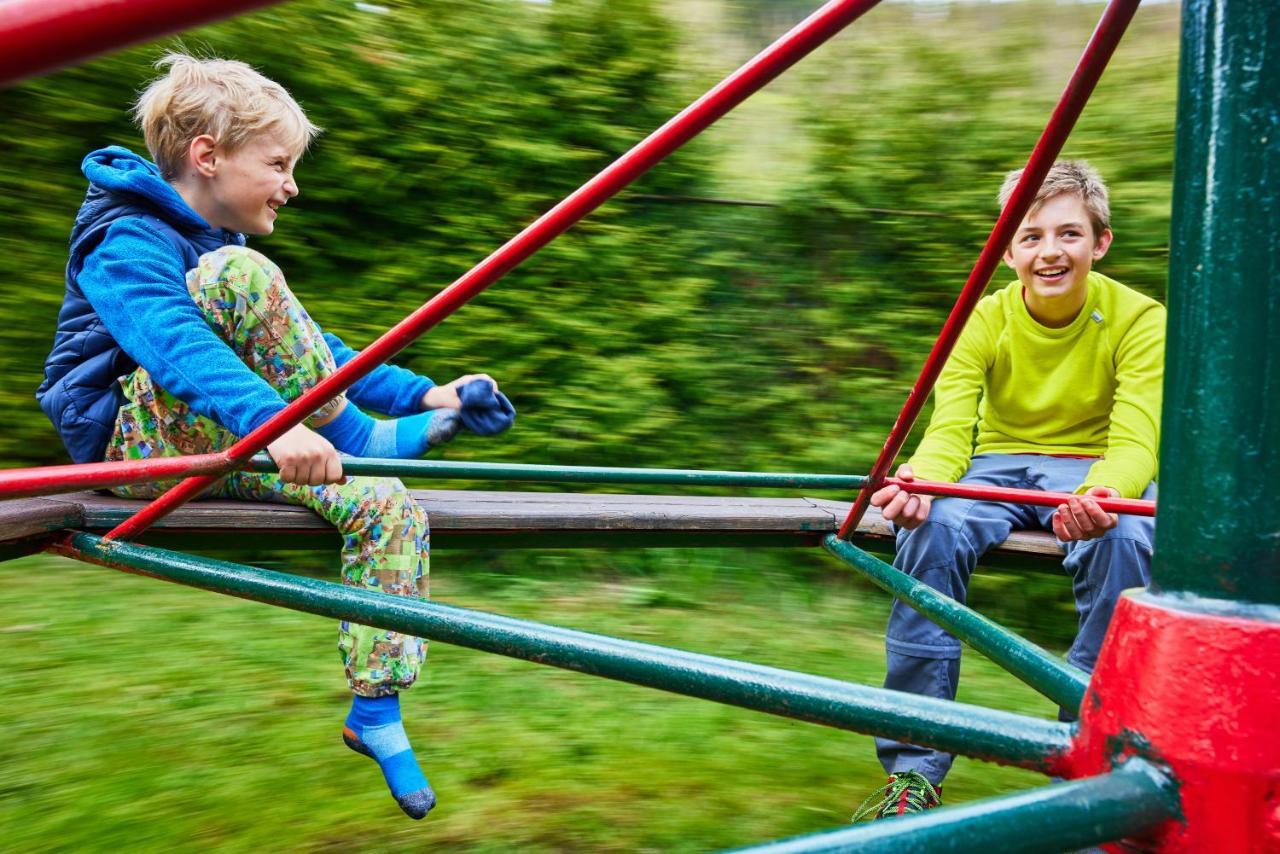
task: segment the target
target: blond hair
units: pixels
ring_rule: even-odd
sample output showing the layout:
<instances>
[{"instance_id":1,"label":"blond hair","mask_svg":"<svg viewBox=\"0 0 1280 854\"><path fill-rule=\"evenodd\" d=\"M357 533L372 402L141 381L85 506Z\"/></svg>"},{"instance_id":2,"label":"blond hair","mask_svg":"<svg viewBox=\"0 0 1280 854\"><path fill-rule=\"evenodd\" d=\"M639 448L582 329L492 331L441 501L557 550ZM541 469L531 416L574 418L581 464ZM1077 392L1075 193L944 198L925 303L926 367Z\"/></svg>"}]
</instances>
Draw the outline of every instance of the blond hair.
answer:
<instances>
[{"instance_id":1,"label":"blond hair","mask_svg":"<svg viewBox=\"0 0 1280 854\"><path fill-rule=\"evenodd\" d=\"M149 152L167 180L177 178L192 140L206 134L229 151L235 151L256 134L272 132L299 157L321 129L311 122L287 90L241 61L219 59L199 59L183 53L170 52L157 61L156 67L169 69L167 73L151 82L137 99L133 115L142 132Z\"/></svg>"},{"instance_id":2,"label":"blond hair","mask_svg":"<svg viewBox=\"0 0 1280 854\"><path fill-rule=\"evenodd\" d=\"M1035 196L1028 213L1033 214L1048 200L1061 194L1073 194L1081 199L1089 215L1095 238L1109 227L1110 216L1108 192L1107 186L1097 171L1085 160L1055 162ZM1023 172L1019 169L1008 173L998 194L998 203L1003 210Z\"/></svg>"}]
</instances>

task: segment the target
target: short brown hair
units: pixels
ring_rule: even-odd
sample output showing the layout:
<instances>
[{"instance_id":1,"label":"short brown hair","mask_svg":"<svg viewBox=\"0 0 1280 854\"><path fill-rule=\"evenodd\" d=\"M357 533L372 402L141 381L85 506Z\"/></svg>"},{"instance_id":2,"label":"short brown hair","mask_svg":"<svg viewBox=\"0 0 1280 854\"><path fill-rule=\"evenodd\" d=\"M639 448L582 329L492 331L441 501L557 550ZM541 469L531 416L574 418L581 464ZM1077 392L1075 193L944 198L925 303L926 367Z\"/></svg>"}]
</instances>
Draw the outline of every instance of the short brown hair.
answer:
<instances>
[{"instance_id":1,"label":"short brown hair","mask_svg":"<svg viewBox=\"0 0 1280 854\"><path fill-rule=\"evenodd\" d=\"M134 107L134 117L142 132L148 149L167 181L177 177L192 139L208 133L218 144L234 151L259 132L276 132L296 156L301 156L310 142L321 130L307 118L303 110L283 86L267 78L243 62L215 58L199 59L183 53L170 52L157 61L156 67L169 69L166 74L151 82L141 94Z\"/></svg>"},{"instance_id":2,"label":"short brown hair","mask_svg":"<svg viewBox=\"0 0 1280 854\"><path fill-rule=\"evenodd\" d=\"M1080 197L1089 215L1095 238L1109 227L1110 216L1108 190L1105 183L1097 171L1086 160L1055 161L1035 196L1028 213L1034 213L1048 200L1061 194L1073 194ZM1020 169L1007 173L998 195L998 202L1002 211L1024 171Z\"/></svg>"}]
</instances>

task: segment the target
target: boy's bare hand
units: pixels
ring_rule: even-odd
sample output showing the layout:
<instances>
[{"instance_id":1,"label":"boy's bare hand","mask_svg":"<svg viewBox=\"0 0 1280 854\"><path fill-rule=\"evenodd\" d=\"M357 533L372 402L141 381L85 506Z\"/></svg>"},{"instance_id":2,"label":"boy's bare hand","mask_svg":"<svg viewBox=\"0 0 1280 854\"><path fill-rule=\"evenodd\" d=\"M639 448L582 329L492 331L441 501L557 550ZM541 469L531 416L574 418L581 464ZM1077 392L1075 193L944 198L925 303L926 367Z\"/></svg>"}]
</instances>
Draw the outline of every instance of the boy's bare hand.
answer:
<instances>
[{"instance_id":1,"label":"boy's bare hand","mask_svg":"<svg viewBox=\"0 0 1280 854\"><path fill-rule=\"evenodd\" d=\"M277 465L281 479L286 482L302 485L318 485L341 482L343 478L341 461L337 452L331 443L304 425L298 424L267 446L268 452Z\"/></svg>"},{"instance_id":2,"label":"boy's bare hand","mask_svg":"<svg viewBox=\"0 0 1280 854\"><path fill-rule=\"evenodd\" d=\"M446 384L434 386L425 393L422 400L422 408L426 410L442 408L461 409L461 403L458 392L458 388L470 382L483 379L492 383L496 393L497 389L497 382L490 376L483 373L464 375Z\"/></svg>"},{"instance_id":3,"label":"boy's bare hand","mask_svg":"<svg viewBox=\"0 0 1280 854\"><path fill-rule=\"evenodd\" d=\"M927 520L931 506L931 497L924 495L914 495L905 491L897 485L888 485L874 492L869 502L874 506L880 508L884 519L907 529L914 529ZM914 472L910 465L902 464L895 475L901 480L910 481L914 479Z\"/></svg>"},{"instance_id":4,"label":"boy's bare hand","mask_svg":"<svg viewBox=\"0 0 1280 854\"><path fill-rule=\"evenodd\" d=\"M1107 487L1099 486L1089 489L1084 496L1073 496L1066 504L1060 505L1052 518L1052 528L1058 539L1064 542L1095 539L1103 536L1118 525L1118 515L1108 514L1100 508L1094 498L1120 497L1118 491Z\"/></svg>"}]
</instances>

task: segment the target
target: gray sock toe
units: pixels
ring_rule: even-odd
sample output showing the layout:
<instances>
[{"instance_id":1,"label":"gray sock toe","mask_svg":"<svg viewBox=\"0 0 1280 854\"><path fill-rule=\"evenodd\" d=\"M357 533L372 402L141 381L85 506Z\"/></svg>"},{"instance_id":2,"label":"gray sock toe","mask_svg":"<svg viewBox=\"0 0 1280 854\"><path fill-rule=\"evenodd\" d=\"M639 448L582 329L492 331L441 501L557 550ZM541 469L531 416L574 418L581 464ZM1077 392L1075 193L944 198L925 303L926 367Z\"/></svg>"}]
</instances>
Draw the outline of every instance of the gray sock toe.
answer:
<instances>
[{"instance_id":1,"label":"gray sock toe","mask_svg":"<svg viewBox=\"0 0 1280 854\"><path fill-rule=\"evenodd\" d=\"M429 787L417 791L408 793L396 799L402 810L413 819L420 820L426 816L436 804L436 798L433 790Z\"/></svg>"},{"instance_id":2,"label":"gray sock toe","mask_svg":"<svg viewBox=\"0 0 1280 854\"><path fill-rule=\"evenodd\" d=\"M461 427L461 420L458 410L452 409L435 410L427 428L427 440L429 445L433 447L450 441L459 431Z\"/></svg>"}]
</instances>

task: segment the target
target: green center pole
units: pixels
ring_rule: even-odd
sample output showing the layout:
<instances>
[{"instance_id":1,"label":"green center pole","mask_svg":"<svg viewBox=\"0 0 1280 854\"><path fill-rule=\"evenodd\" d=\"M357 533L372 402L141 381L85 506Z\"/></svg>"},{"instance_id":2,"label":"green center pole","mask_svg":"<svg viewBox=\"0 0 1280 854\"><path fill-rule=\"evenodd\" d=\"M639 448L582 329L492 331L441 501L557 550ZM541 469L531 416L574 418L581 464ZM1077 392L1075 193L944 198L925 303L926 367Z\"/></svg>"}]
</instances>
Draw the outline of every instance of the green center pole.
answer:
<instances>
[{"instance_id":1,"label":"green center pole","mask_svg":"<svg viewBox=\"0 0 1280 854\"><path fill-rule=\"evenodd\" d=\"M1280 511L1274 490L1280 481L1280 171L1280 4L1271 0L1189 0L1184 5L1169 291L1169 318L1160 473L1160 513L1151 587L1161 592L1280 605Z\"/></svg>"}]
</instances>

